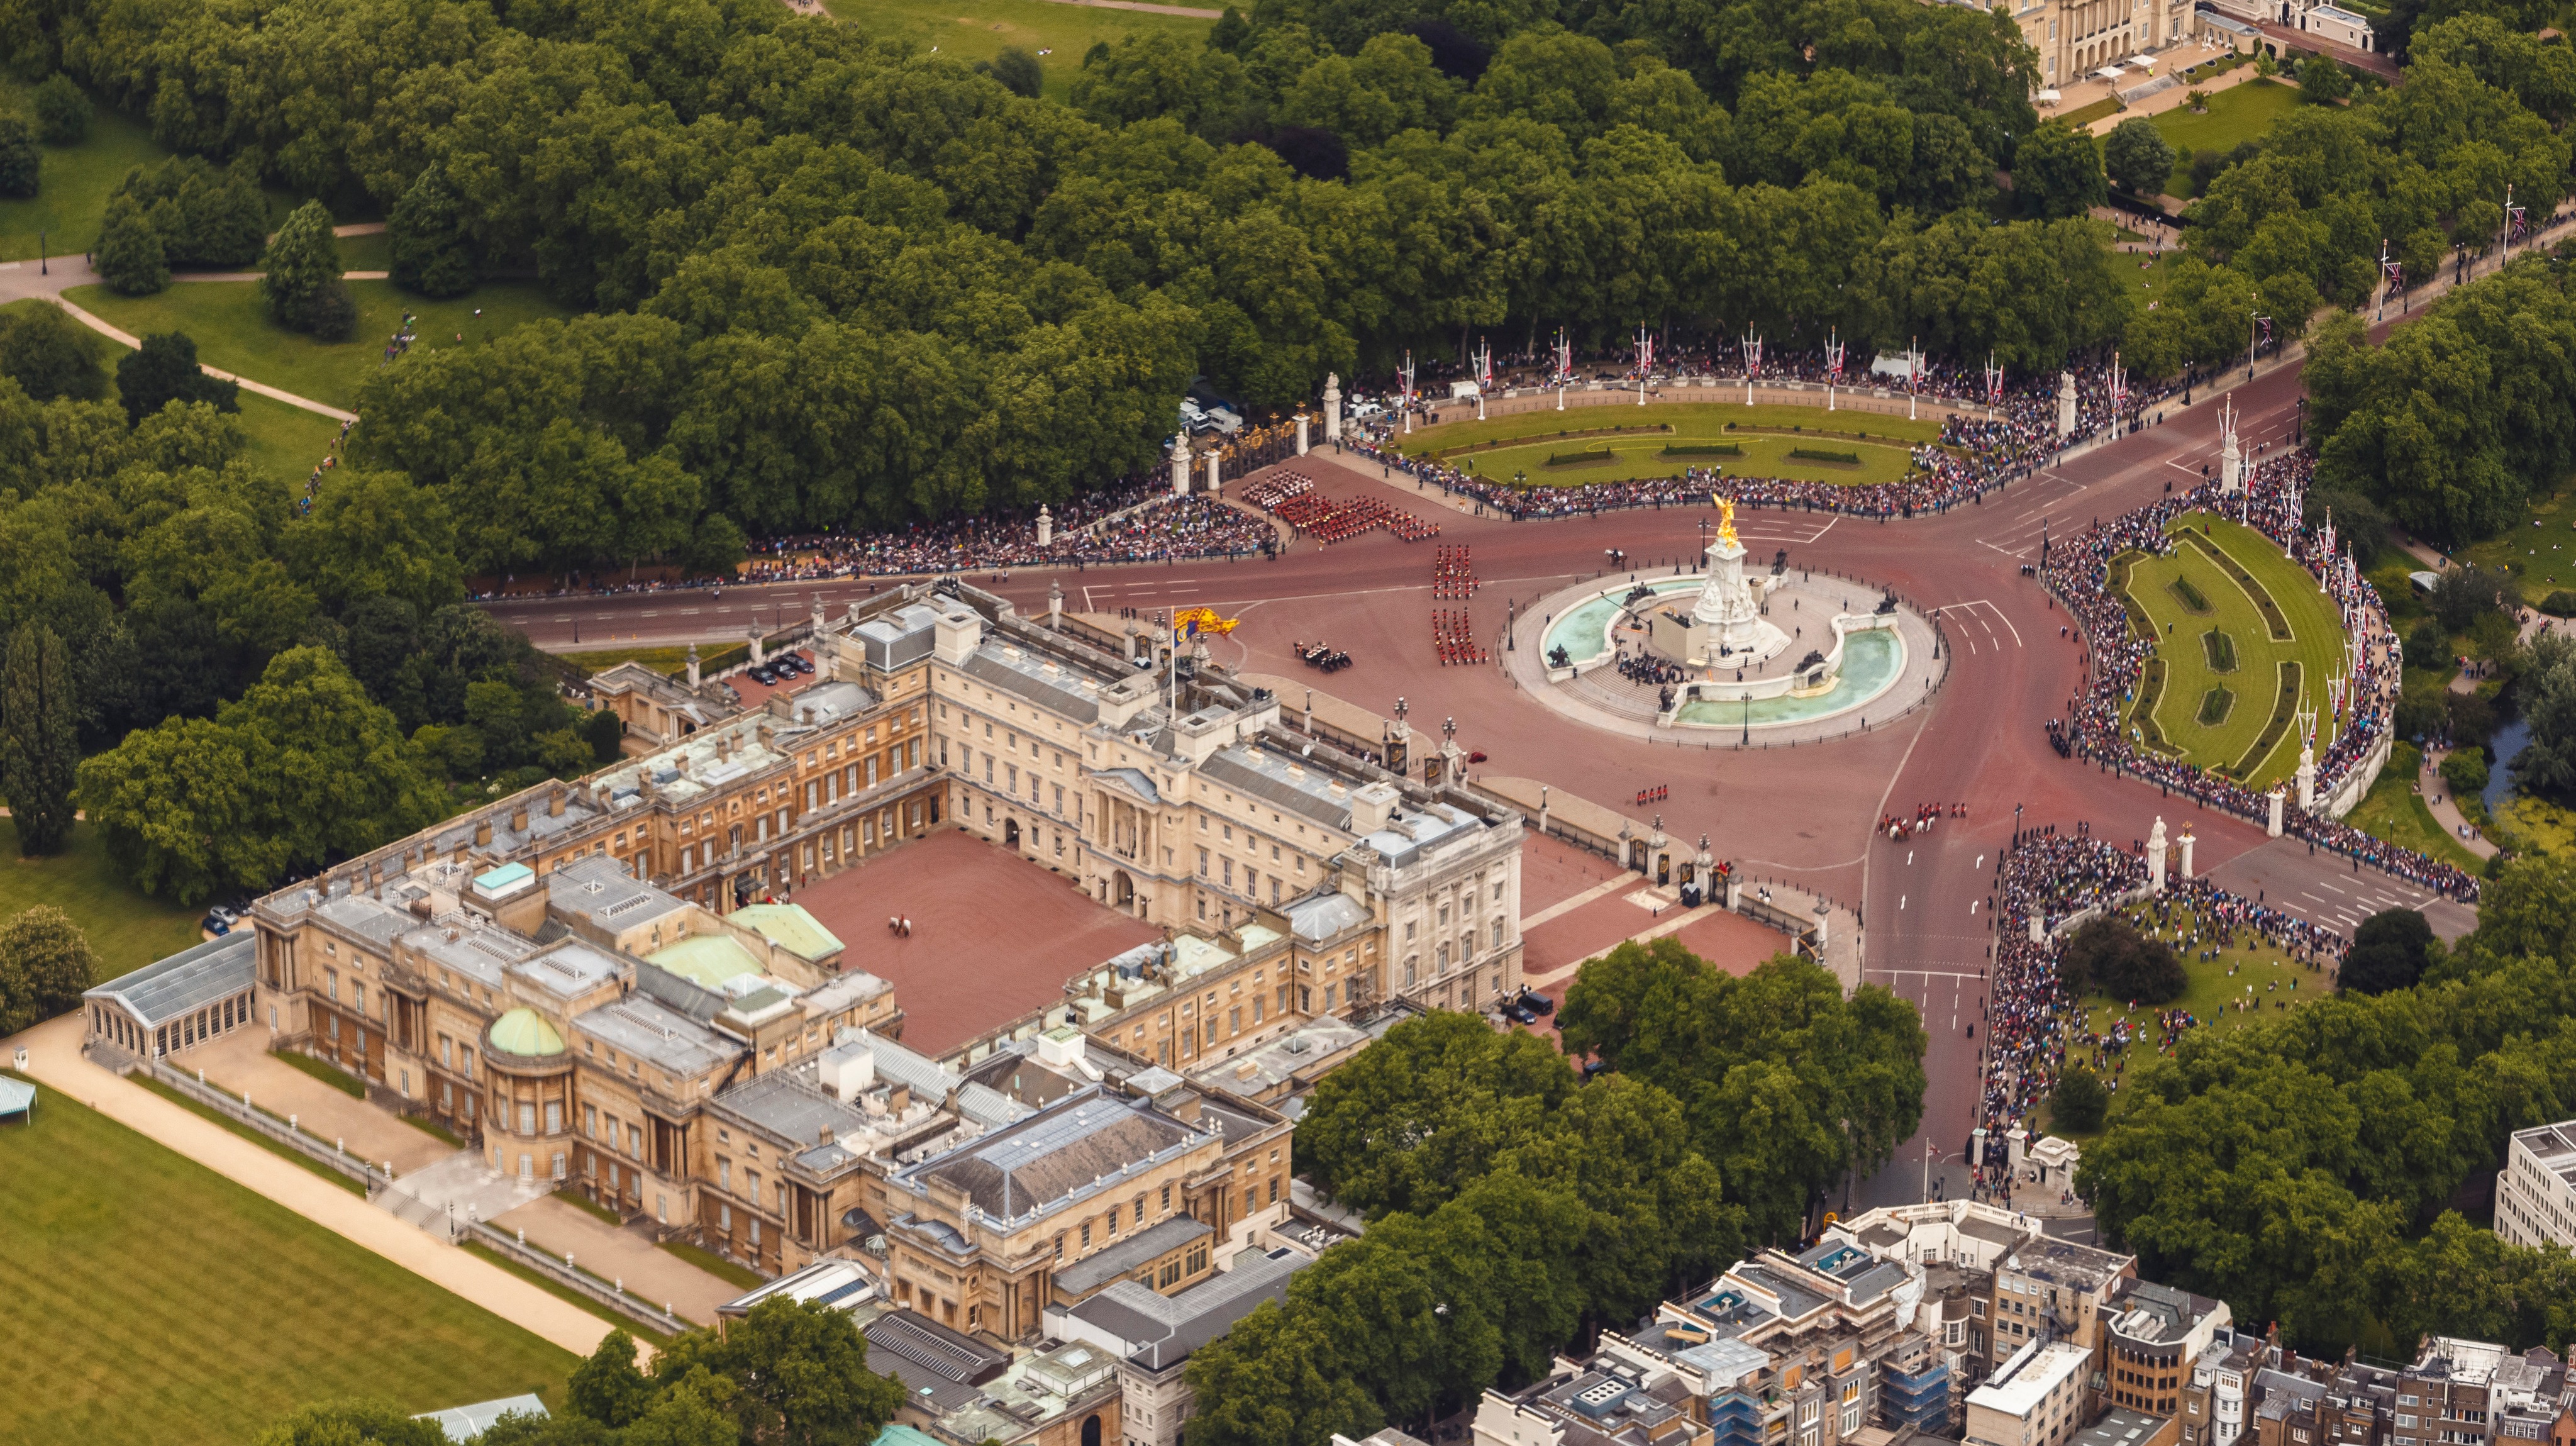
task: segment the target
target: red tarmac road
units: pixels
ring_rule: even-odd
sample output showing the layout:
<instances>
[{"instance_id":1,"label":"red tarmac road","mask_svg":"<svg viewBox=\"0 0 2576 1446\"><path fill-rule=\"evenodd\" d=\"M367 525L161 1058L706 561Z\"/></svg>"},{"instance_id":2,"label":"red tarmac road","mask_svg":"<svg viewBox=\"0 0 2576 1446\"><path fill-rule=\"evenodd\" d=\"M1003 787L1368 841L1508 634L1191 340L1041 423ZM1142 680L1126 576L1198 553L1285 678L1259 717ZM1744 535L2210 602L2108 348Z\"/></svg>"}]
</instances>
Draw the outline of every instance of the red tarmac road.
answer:
<instances>
[{"instance_id":1,"label":"red tarmac road","mask_svg":"<svg viewBox=\"0 0 2576 1446\"><path fill-rule=\"evenodd\" d=\"M1942 516L1883 523L1749 509L1737 522L1755 556L1786 546L1792 565L1837 571L1890 586L1919 609L1943 609L1954 650L1952 673L1933 702L1854 737L1792 750L1733 751L1716 743L1633 739L1591 729L1521 697L1501 666L1439 667L1430 648L1430 610L1470 606L1478 635L1500 656L1507 610L1599 573L1605 548L1623 548L1639 570L1669 570L1698 552L1706 510L1678 509L1526 523L1454 512L1410 487L1367 476L1376 466L1322 451L1297 462L1332 496L1372 492L1442 521L1441 543L1470 545L1482 588L1470 605L1430 599L1431 544L1406 544L1380 530L1329 548L1301 541L1277 560L1014 572L1006 584L972 577L1040 616L1050 582L1063 583L1068 609L1206 605L1244 625L1211 645L1220 661L1297 678L1382 714L1404 697L1417 731L1456 719L1460 745L1489 754L1494 772L1532 776L1613 808L1651 784L1671 788L1656 809L1677 840L1708 835L1714 853L1750 873L1783 876L1862 908L1868 976L1918 1002L1930 1037L1925 1132L1855 1198L1914 1199L1921 1189L1924 1139L1949 1155L1962 1149L1975 1103L1978 1043L1964 1032L1983 1004L1988 889L2018 809L2025 824L2091 822L2097 835L2121 844L2146 835L2155 817L2194 826L2198 871L2297 908L2301 896L2328 910L2366 882L2380 895L2418 901L2425 892L2264 836L2259 828L2056 757L2042 729L2080 686L2082 649L2024 563L2038 561L2043 528L2060 537L2197 481L2217 457L2217 393L2202 389L2189 409L2167 404L2163 420ZM722 601L661 594L497 602L492 610L549 649L633 634L646 643L735 638L750 620L801 616L818 590L832 609L892 584L842 581L728 589ZM2285 367L2233 389L2247 448L2288 445L2299 395L2298 367ZM1885 812L1963 801L1970 815L1900 843L1872 828ZM1319 638L1350 653L1354 665L1332 676L1303 673L1289 645Z\"/></svg>"}]
</instances>

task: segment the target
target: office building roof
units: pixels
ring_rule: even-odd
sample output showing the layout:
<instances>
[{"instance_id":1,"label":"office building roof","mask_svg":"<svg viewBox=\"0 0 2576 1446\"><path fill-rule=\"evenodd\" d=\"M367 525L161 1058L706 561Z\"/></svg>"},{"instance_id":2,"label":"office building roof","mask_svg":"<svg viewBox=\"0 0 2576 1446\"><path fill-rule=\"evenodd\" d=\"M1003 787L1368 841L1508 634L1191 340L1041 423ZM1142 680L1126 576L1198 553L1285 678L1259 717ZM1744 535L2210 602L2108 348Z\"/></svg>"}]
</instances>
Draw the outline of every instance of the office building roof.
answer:
<instances>
[{"instance_id":1,"label":"office building roof","mask_svg":"<svg viewBox=\"0 0 2576 1446\"><path fill-rule=\"evenodd\" d=\"M1970 1406L1980 1406L2015 1416L2026 1416L2059 1385L2081 1372L2091 1354L2087 1349L2066 1342L2033 1340L2023 1345L1967 1398Z\"/></svg>"},{"instance_id":2,"label":"office building roof","mask_svg":"<svg viewBox=\"0 0 2576 1446\"><path fill-rule=\"evenodd\" d=\"M1054 1286L1074 1296L1092 1292L1171 1252L1214 1233L1212 1226L1192 1217L1175 1214L1054 1272Z\"/></svg>"},{"instance_id":3,"label":"office building roof","mask_svg":"<svg viewBox=\"0 0 2576 1446\"><path fill-rule=\"evenodd\" d=\"M1221 1336L1264 1301L1283 1299L1291 1276L1313 1261L1301 1251L1281 1247L1262 1254L1247 1250L1237 1255L1231 1267L1187 1289L1166 1297L1132 1280L1117 1280L1062 1313L1081 1323L1094 1338L1108 1339L1132 1361L1149 1370L1162 1370L1185 1360L1192 1352Z\"/></svg>"},{"instance_id":4,"label":"office building roof","mask_svg":"<svg viewBox=\"0 0 2576 1446\"><path fill-rule=\"evenodd\" d=\"M733 1059L742 1047L739 1042L721 1033L642 990L583 1013L569 1021L575 1032L592 1037L615 1057L642 1061L672 1077L694 1077Z\"/></svg>"},{"instance_id":5,"label":"office building roof","mask_svg":"<svg viewBox=\"0 0 2576 1446\"><path fill-rule=\"evenodd\" d=\"M2098 1422L2074 1435L2068 1446L2135 1446L2153 1438L2165 1423L2164 1418L2125 1408L2114 1407Z\"/></svg>"},{"instance_id":6,"label":"office building roof","mask_svg":"<svg viewBox=\"0 0 2576 1446\"><path fill-rule=\"evenodd\" d=\"M592 855L569 864L547 876L548 908L584 922L601 932L612 935L683 912L690 906L673 895L631 877L622 863L606 855Z\"/></svg>"}]
</instances>

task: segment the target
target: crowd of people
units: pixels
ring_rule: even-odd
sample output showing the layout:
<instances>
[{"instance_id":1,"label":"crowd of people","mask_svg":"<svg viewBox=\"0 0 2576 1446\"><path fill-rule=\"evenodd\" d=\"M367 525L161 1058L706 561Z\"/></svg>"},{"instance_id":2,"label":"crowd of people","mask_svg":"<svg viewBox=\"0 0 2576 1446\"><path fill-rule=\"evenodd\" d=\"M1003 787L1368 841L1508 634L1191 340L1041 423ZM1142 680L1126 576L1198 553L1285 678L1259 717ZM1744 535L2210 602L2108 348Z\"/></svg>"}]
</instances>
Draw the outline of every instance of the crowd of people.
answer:
<instances>
[{"instance_id":1,"label":"crowd of people","mask_svg":"<svg viewBox=\"0 0 2576 1446\"><path fill-rule=\"evenodd\" d=\"M2142 732L2127 718L2157 640L2134 633L2126 603L2111 586L2113 560L2128 554L2164 555L2177 545L2167 529L2174 518L2196 510L2228 518L2259 531L2318 577L2341 582L2340 559L2326 555L2320 536L2303 524L2302 502L2313 474L2314 458L2292 450L2250 464L2244 490L2228 496L2214 482L2170 495L2053 544L2042 564L2042 579L2082 628L2090 645L2088 677L2069 704L2065 723L2050 725L2051 740L2062 754L2092 761L2247 819L2268 822L2273 796L2255 781L2236 779L2145 748ZM2399 681L2386 609L2368 581L2355 579L2344 592L2344 614L2365 642L2342 703L2341 726L2315 761L2313 798L2332 798L2392 729ZM2284 783L2283 805L2283 832L2453 897L2475 901L2479 882L2461 869L2362 832L2301 804Z\"/></svg>"},{"instance_id":2,"label":"crowd of people","mask_svg":"<svg viewBox=\"0 0 2576 1446\"><path fill-rule=\"evenodd\" d=\"M301 496L293 506L298 516L309 516L317 504L325 474L337 468L341 449L345 446L346 439L356 422L355 417L343 420L333 442L323 458L316 464L309 475Z\"/></svg>"}]
</instances>

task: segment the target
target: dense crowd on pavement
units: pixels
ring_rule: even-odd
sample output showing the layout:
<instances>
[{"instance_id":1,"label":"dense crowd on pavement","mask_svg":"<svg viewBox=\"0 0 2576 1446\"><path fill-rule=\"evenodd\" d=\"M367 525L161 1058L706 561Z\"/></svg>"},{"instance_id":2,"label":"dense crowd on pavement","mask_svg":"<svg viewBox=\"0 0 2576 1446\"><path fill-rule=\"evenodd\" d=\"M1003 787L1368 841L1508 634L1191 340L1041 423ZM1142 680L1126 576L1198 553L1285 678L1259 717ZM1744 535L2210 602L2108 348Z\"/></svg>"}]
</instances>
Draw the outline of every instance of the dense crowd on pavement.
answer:
<instances>
[{"instance_id":1,"label":"dense crowd on pavement","mask_svg":"<svg viewBox=\"0 0 2576 1446\"><path fill-rule=\"evenodd\" d=\"M2113 560L2130 553L2165 554L2177 545L2165 529L2174 518L2196 510L2228 518L2256 529L2318 577L2330 577L2340 565L2301 521L2302 500L2313 474L2313 457L2289 451L2248 465L2245 491L2228 497L2213 483L2169 496L2054 543L2042 566L2043 581L2075 618L2090 645L2090 670L2061 723L2051 720L2051 737L2062 753L2109 767L2243 818L2268 823L2271 799L2266 789L2149 750L2128 716L2156 640L2134 634L2126 606L2109 584ZM2341 600L2349 624L2365 639L2337 734L2316 760L2314 797L2331 799L2392 729L2399 681L2386 610L2371 583L2357 579ZM2284 833L2467 902L2478 898L2478 881L2461 870L2301 807L2293 790L2282 803Z\"/></svg>"},{"instance_id":2,"label":"dense crowd on pavement","mask_svg":"<svg viewBox=\"0 0 2576 1446\"><path fill-rule=\"evenodd\" d=\"M2055 379L2036 379L2004 391L1990 406L1982 378L1962 375L1955 368L1927 363L1918 396L1980 411L1945 415L1937 444L1913 448L1914 471L1895 483L1855 484L1734 475L1715 468L1690 468L1678 475L1556 486L1519 486L1471 474L1436 458L1402 451L1401 414L1382 415L1345 438L1345 447L1378 462L1389 477L1398 474L1488 506L1516 520L1595 515L1604 511L1706 505L1712 491L1724 492L1740 506L1885 518L1943 512L2050 464L2069 443L2094 436L2113 421L2109 372L2098 368L2077 371L2077 420L2071 437L2059 438ZM1766 355L1760 381L1823 380L1821 353L1775 361ZM2157 396L2133 391L2125 411L2133 422ZM1868 413L1855 413L1855 426L1867 426Z\"/></svg>"},{"instance_id":3,"label":"dense crowd on pavement","mask_svg":"<svg viewBox=\"0 0 2576 1446\"><path fill-rule=\"evenodd\" d=\"M2143 840L2124 848L2096 837L2081 825L2071 834L2050 826L2029 830L1997 860L1995 888L1996 945L1982 1021L1980 1098L1976 1123L1987 1131L1988 1162L1972 1170L1977 1199L2007 1200L2012 1179L2002 1140L2015 1127L2040 1133L2038 1113L2071 1060L2095 1069L2114 1092L2120 1087L2130 1053L2151 1038L2160 1054L2177 1049L2188 1030L2206 1023L2186 1010L2132 1007L2103 1030L2092 1028L2079 991L2069 988L2061 973L2069 919L2115 908L2149 883ZM2271 949L2309 969L2328 988L2349 944L2331 930L2197 878L2169 876L2164 891L2144 901L2139 923L2186 954L2207 958L2230 946ZM2259 1002L2286 1008L2286 997ZM2034 919L2043 938L2030 937Z\"/></svg>"}]
</instances>

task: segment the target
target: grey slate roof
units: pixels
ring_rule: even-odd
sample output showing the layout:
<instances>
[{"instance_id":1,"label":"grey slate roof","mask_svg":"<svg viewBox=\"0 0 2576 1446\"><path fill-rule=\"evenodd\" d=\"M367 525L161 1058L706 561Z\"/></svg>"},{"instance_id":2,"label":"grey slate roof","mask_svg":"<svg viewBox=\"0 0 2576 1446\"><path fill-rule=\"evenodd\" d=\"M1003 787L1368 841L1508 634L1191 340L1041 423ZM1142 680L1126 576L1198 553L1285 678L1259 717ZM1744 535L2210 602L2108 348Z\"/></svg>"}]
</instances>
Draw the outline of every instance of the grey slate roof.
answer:
<instances>
[{"instance_id":1,"label":"grey slate roof","mask_svg":"<svg viewBox=\"0 0 2576 1446\"><path fill-rule=\"evenodd\" d=\"M673 1076L693 1076L729 1061L745 1046L651 997L638 993L580 1014L569 1021L573 1030L595 1038L604 1046L647 1063Z\"/></svg>"},{"instance_id":2,"label":"grey slate roof","mask_svg":"<svg viewBox=\"0 0 2576 1446\"><path fill-rule=\"evenodd\" d=\"M1260 1255L1247 1251L1237 1256L1232 1268L1175 1295L1163 1296L1131 1280L1113 1281L1099 1293L1071 1308L1069 1313L1124 1343L1129 1360L1148 1369L1160 1370L1179 1363L1198 1348L1219 1337L1266 1300L1283 1300L1291 1277L1313 1261L1300 1252L1283 1248Z\"/></svg>"},{"instance_id":3,"label":"grey slate roof","mask_svg":"<svg viewBox=\"0 0 2576 1446\"><path fill-rule=\"evenodd\" d=\"M1212 1226L1192 1217L1176 1214L1053 1273L1056 1287L1076 1295L1087 1294L1192 1241L1215 1233Z\"/></svg>"},{"instance_id":4,"label":"grey slate roof","mask_svg":"<svg viewBox=\"0 0 2576 1446\"><path fill-rule=\"evenodd\" d=\"M256 933L246 928L197 945L84 992L84 998L114 1004L149 1029L190 1014L197 1009L253 987L256 947Z\"/></svg>"},{"instance_id":5,"label":"grey slate roof","mask_svg":"<svg viewBox=\"0 0 2576 1446\"><path fill-rule=\"evenodd\" d=\"M932 1180L965 1192L977 1207L996 1219L1017 1219L1071 1199L1175 1148L1195 1144L1201 1137L1188 1125L1150 1107L1096 1090L1069 1096L1026 1119L904 1171L897 1179L918 1188Z\"/></svg>"},{"instance_id":6,"label":"grey slate roof","mask_svg":"<svg viewBox=\"0 0 2576 1446\"><path fill-rule=\"evenodd\" d=\"M688 908L679 898L631 877L622 863L606 855L593 855L546 875L549 909L584 917L593 927L611 934Z\"/></svg>"}]
</instances>

